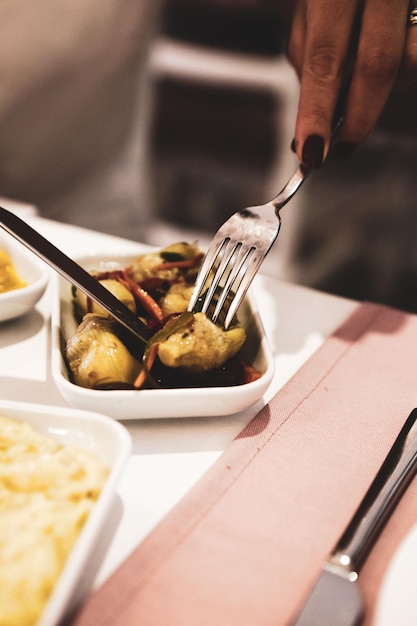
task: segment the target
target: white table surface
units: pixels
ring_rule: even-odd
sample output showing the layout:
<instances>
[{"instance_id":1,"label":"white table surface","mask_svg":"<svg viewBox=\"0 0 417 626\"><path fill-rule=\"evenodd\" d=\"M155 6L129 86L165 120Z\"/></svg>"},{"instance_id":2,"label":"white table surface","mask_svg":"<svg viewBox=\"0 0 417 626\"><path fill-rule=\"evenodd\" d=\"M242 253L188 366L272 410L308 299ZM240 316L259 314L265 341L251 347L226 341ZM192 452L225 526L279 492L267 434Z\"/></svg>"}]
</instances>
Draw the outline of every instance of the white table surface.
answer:
<instances>
[{"instance_id":1,"label":"white table surface","mask_svg":"<svg viewBox=\"0 0 417 626\"><path fill-rule=\"evenodd\" d=\"M97 552L93 587L100 585L199 479L222 453L233 439L260 409L316 350L324 340L355 308L356 302L280 281L260 275L255 279L253 290L276 363L276 374L272 385L260 403L248 410L229 417L220 417L127 421L123 423L132 436L133 450L119 484L117 503L113 522L109 527L108 536L102 539L102 551ZM57 390L51 377L50 362L50 330L51 288L49 287L33 313L18 319L0 324L0 398L6 400L61 406L68 406ZM76 256L92 253L129 254L135 244L118 238L51 221L30 214L24 216L30 224L69 255Z\"/></svg>"}]
</instances>

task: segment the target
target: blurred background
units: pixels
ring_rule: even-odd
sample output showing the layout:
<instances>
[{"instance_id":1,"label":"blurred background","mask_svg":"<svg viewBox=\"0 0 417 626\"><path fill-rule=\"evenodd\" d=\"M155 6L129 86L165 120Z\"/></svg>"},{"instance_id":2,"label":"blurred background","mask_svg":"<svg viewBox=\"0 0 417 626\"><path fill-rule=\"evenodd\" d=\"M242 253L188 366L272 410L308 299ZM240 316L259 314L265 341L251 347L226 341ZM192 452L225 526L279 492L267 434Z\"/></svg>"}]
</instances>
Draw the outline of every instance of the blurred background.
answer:
<instances>
[{"instance_id":1,"label":"blurred background","mask_svg":"<svg viewBox=\"0 0 417 626\"><path fill-rule=\"evenodd\" d=\"M0 195L34 204L43 216L158 245L197 238L203 247L231 213L243 207L265 202L278 193L297 165L291 150L299 84L285 57L291 7L290 0L152 0L145 2L110 0L39 0L35 10L28 0L5 1L0 7L0 65L4 86L0 101ZM415 179L417 170L417 138L411 102L407 114L397 112L401 97L387 111L380 127L348 162L329 158L324 167L313 174L283 212L281 233L262 269L271 275L344 296L375 301L417 312L416 280L417 276Z\"/></svg>"}]
</instances>

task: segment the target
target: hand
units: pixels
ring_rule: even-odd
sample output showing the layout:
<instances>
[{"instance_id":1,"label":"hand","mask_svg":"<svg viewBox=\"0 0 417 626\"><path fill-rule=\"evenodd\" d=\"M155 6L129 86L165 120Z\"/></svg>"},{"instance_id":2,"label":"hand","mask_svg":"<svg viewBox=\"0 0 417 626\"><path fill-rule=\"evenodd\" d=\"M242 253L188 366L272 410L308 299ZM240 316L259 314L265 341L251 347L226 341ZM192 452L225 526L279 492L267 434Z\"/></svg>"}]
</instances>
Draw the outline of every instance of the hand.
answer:
<instances>
[{"instance_id":1,"label":"hand","mask_svg":"<svg viewBox=\"0 0 417 626\"><path fill-rule=\"evenodd\" d=\"M327 157L333 121L341 104L343 120L335 139L335 149L343 156L347 156L366 139L376 125L390 95L394 89L417 84L417 26L410 26L408 22L410 11L409 0L296 0L287 55L297 71L300 81L300 92L295 132L295 149L298 157L307 167L319 167Z\"/></svg>"}]
</instances>

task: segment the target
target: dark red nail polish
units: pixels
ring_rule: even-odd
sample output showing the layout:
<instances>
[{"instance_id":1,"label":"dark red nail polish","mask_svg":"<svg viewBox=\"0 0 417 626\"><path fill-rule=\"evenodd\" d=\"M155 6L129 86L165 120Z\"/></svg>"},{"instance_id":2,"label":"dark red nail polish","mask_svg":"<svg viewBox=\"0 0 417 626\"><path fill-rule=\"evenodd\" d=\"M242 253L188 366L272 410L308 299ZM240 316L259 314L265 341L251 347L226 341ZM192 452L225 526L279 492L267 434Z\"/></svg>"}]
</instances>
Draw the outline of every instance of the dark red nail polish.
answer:
<instances>
[{"instance_id":1,"label":"dark red nail polish","mask_svg":"<svg viewBox=\"0 0 417 626\"><path fill-rule=\"evenodd\" d=\"M334 144L333 151L336 156L341 159L347 159L351 157L356 150L358 145L350 142L342 142L344 141Z\"/></svg>"},{"instance_id":2,"label":"dark red nail polish","mask_svg":"<svg viewBox=\"0 0 417 626\"><path fill-rule=\"evenodd\" d=\"M302 161L304 165L308 168L319 168L323 164L324 146L324 140L322 136L316 135L311 135L305 140L302 153Z\"/></svg>"},{"instance_id":3,"label":"dark red nail polish","mask_svg":"<svg viewBox=\"0 0 417 626\"><path fill-rule=\"evenodd\" d=\"M295 138L294 138L291 143L291 146L290 146L293 153L296 153L296 145Z\"/></svg>"}]
</instances>

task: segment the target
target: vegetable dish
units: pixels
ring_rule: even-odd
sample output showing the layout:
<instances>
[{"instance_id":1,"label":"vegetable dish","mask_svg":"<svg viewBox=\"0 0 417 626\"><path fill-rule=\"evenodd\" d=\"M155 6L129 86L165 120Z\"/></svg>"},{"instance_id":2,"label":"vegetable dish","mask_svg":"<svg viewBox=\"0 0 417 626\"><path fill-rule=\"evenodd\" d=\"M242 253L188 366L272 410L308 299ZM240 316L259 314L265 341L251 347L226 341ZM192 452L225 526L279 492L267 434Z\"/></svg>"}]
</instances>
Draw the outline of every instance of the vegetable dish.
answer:
<instances>
[{"instance_id":1,"label":"vegetable dish","mask_svg":"<svg viewBox=\"0 0 417 626\"><path fill-rule=\"evenodd\" d=\"M185 243L176 243L162 249L142 254L126 267L91 273L143 321L149 333L149 340L140 351L127 331L104 310L78 289L73 288L73 307L78 325L77 332L66 341L65 356L72 381L79 386L95 389L138 389L241 385L257 379L261 374L242 359L241 350L247 334L236 318L227 331L221 327L222 319L216 325L209 320L210 314L188 312L187 308L195 280L203 255L197 246Z\"/></svg>"}]
</instances>

